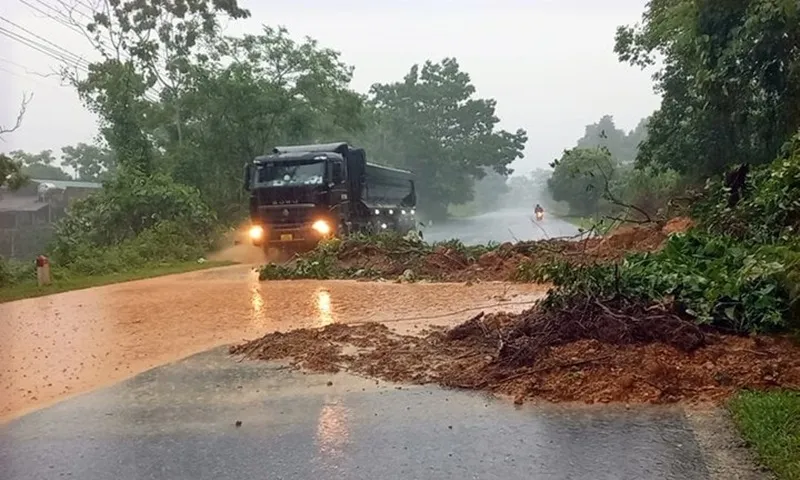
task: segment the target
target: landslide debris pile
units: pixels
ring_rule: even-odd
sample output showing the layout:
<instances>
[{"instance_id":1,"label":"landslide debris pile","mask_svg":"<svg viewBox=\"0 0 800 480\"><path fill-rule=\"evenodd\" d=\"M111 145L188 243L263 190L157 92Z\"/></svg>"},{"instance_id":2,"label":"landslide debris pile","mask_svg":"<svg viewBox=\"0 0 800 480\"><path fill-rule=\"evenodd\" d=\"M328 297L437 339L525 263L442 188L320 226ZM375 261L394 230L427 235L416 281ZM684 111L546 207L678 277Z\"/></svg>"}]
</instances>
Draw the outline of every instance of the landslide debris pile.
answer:
<instances>
[{"instance_id":1,"label":"landslide debris pile","mask_svg":"<svg viewBox=\"0 0 800 480\"><path fill-rule=\"evenodd\" d=\"M230 348L230 353L252 359L271 360L291 359L292 366L318 372L337 372L343 370L395 382L418 384L435 383L448 387L483 390L514 396L517 402L534 397L557 401L668 403L683 400L721 400L741 388L800 387L800 348L788 340L774 337L741 337L704 331L692 321L680 317L667 307L649 308L622 300L610 303L602 303L586 299L555 315L536 307L517 315L503 313L477 316L451 329L432 329L419 336L395 334L386 325L371 323L350 326L337 323L320 329L305 329L273 334Z\"/></svg>"},{"instance_id":2,"label":"landslide debris pile","mask_svg":"<svg viewBox=\"0 0 800 480\"><path fill-rule=\"evenodd\" d=\"M575 264L619 261L627 251L647 252L659 249L667 238L670 226L654 224L642 226L626 227L604 238L558 239L489 245L467 246L456 240L431 244L404 238L393 234L382 234L374 237L358 236L324 242L311 252L298 256L292 261L285 264L269 263L260 269L261 280L310 278L319 279L350 279L355 278L396 280L400 281L429 280L443 281L502 280L529 281L534 267L559 259Z\"/></svg>"},{"instance_id":3,"label":"landslide debris pile","mask_svg":"<svg viewBox=\"0 0 800 480\"><path fill-rule=\"evenodd\" d=\"M294 365L320 371L344 369L389 380L419 383L435 382L445 386L487 390L514 395L519 400L534 396L554 400L671 402L681 400L718 400L742 388L800 388L800 344L782 335L800 330L800 240L796 234L800 217L800 135L791 156L753 170L746 195L732 206L729 190L719 181L693 209L698 226L689 221L673 221L664 227L627 227L603 239L526 243L475 250L458 245L415 246L412 253L406 247L326 245L328 254L300 265L319 275L372 267L369 259L381 259L375 271L399 271L412 265L425 275L429 256L440 278L462 278L471 271L483 278L541 281L552 285L545 299L523 314L480 315L450 330L432 330L419 337L399 335L380 325L331 326L321 330L301 330L284 334L273 334L231 349L231 353L270 360L292 357Z\"/></svg>"}]
</instances>

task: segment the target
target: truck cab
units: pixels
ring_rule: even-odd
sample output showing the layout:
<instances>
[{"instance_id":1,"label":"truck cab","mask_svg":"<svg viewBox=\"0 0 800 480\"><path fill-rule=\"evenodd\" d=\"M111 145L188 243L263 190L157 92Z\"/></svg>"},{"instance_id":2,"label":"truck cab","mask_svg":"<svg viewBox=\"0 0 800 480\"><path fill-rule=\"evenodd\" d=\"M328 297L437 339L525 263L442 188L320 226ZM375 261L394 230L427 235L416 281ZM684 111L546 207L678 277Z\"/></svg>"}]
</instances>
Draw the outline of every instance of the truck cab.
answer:
<instances>
[{"instance_id":1,"label":"truck cab","mask_svg":"<svg viewBox=\"0 0 800 480\"><path fill-rule=\"evenodd\" d=\"M244 187L249 193L250 237L255 246L299 249L311 248L323 238L345 235L357 231L364 232L386 230L407 231L415 226L416 193L411 172L366 163L366 151L341 143L275 147L271 154L257 157L245 168Z\"/></svg>"}]
</instances>

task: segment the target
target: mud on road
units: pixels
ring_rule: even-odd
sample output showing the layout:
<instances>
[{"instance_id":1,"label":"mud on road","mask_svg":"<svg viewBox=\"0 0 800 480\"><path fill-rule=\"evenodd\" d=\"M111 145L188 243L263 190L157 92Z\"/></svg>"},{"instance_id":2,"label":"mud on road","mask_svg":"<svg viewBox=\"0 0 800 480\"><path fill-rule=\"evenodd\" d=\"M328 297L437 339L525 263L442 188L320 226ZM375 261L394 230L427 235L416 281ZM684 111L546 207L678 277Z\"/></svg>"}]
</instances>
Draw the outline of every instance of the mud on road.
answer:
<instances>
[{"instance_id":1,"label":"mud on road","mask_svg":"<svg viewBox=\"0 0 800 480\"><path fill-rule=\"evenodd\" d=\"M397 324L410 331L417 321L411 319L423 317L429 322L452 325L462 319L464 308L523 309L544 293L544 287L536 285L501 286L485 283L468 287L461 284L420 284L402 285L348 281L325 281L259 282L256 273L248 266L234 266L113 285L0 304L0 403L0 422L67 397L126 379L144 371L214 347L238 342L270 332L348 322L406 320Z\"/></svg>"},{"instance_id":2,"label":"mud on road","mask_svg":"<svg viewBox=\"0 0 800 480\"><path fill-rule=\"evenodd\" d=\"M346 371L395 382L418 384L436 383L446 387L480 390L509 395L518 403L531 399L554 401L668 403L680 401L701 402L722 400L741 388L800 388L800 346L785 338L740 337L699 332L694 345L668 337L674 330L662 330L663 338L624 337L614 332L616 341L604 336L611 326L580 331L568 325L561 329L536 317L535 309L518 314L503 313L477 316L451 329L433 328L419 335L398 334L381 324L331 325L321 329L304 329L283 333L276 333L230 348L230 353L252 359L269 360L290 359L292 366L318 372Z\"/></svg>"}]
</instances>

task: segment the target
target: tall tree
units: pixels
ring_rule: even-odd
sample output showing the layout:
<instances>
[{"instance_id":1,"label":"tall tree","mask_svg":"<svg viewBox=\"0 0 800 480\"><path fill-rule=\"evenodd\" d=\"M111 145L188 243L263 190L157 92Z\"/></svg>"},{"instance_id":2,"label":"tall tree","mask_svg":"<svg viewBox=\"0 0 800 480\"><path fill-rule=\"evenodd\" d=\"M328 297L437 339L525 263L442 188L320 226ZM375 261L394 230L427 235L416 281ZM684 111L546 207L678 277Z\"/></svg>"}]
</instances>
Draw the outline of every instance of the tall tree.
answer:
<instances>
[{"instance_id":1,"label":"tall tree","mask_svg":"<svg viewBox=\"0 0 800 480\"><path fill-rule=\"evenodd\" d=\"M20 172L31 178L47 180L71 180L71 176L56 164L56 159L53 155L51 150L44 150L36 154L26 152L19 150L9 152L9 156L21 166Z\"/></svg>"},{"instance_id":2,"label":"tall tree","mask_svg":"<svg viewBox=\"0 0 800 480\"><path fill-rule=\"evenodd\" d=\"M72 146L68 146L62 147L62 163L74 169L78 180L93 182L103 181L113 176L116 170L116 160L114 152L107 148L88 144L82 142Z\"/></svg>"},{"instance_id":3,"label":"tall tree","mask_svg":"<svg viewBox=\"0 0 800 480\"><path fill-rule=\"evenodd\" d=\"M773 160L781 146L800 126L800 7L795 0L733 0L718 2L707 0L657 0L648 3L640 25L620 27L617 32L615 50L621 61L644 67L654 66L656 56L663 58L663 67L655 73L656 88L663 96L661 106L649 123L648 137L643 143L637 158L640 165L653 164L672 167L681 172L702 175L717 173L737 162L764 163Z\"/></svg>"},{"instance_id":4,"label":"tall tree","mask_svg":"<svg viewBox=\"0 0 800 480\"><path fill-rule=\"evenodd\" d=\"M613 186L618 175L618 163L605 148L575 148L569 150L565 150L561 158L553 162L554 169L552 176L548 181L548 186L554 200L567 202L574 215L589 215L597 213L601 206L601 202Z\"/></svg>"},{"instance_id":5,"label":"tall tree","mask_svg":"<svg viewBox=\"0 0 800 480\"><path fill-rule=\"evenodd\" d=\"M647 130L647 119L642 119L634 130L627 133L623 130L617 128L611 115L604 115L597 123L586 126L584 136L578 140L576 148L588 148L603 147L607 148L613 157L623 163L633 163L636 157L640 143L646 138Z\"/></svg>"},{"instance_id":6,"label":"tall tree","mask_svg":"<svg viewBox=\"0 0 800 480\"><path fill-rule=\"evenodd\" d=\"M268 153L277 144L318 142L347 137L346 133L362 128L362 98L349 88L353 68L341 62L337 51L321 47L313 38L296 43L285 28L264 27L260 34L234 38L225 38L209 51L208 57L192 66L186 89L180 101L188 107L184 129L185 142L181 145L172 124L160 121L154 135L169 157L175 179L198 187L207 200L223 218L230 220L243 213L245 196L242 187L242 165L256 156Z\"/></svg>"},{"instance_id":7,"label":"tall tree","mask_svg":"<svg viewBox=\"0 0 800 480\"><path fill-rule=\"evenodd\" d=\"M369 90L374 126L363 139L375 160L395 166L409 168L417 174L419 191L427 213L432 217L445 217L448 204L463 204L473 199L473 180L484 178L486 166L503 176L512 173L509 164L521 156L528 136L522 128L513 133L495 128L499 120L495 114L496 100L474 98L475 90L467 73L462 71L455 58L447 58L437 63L428 61L421 66L415 64L402 81L388 84L376 84Z\"/></svg>"},{"instance_id":8,"label":"tall tree","mask_svg":"<svg viewBox=\"0 0 800 480\"><path fill-rule=\"evenodd\" d=\"M150 139L145 129L148 116L154 107L145 97L148 87L143 75L137 71L134 62L108 59L103 62L90 65L87 77L77 83L78 92L91 111L99 115L101 125L100 130L106 142L115 151L120 167L139 174L150 175L155 171L155 153Z\"/></svg>"},{"instance_id":9,"label":"tall tree","mask_svg":"<svg viewBox=\"0 0 800 480\"><path fill-rule=\"evenodd\" d=\"M216 41L222 16L235 19L249 17L249 11L240 8L235 0L220 2L213 0L164 0L156 2L146 2L139 0L106 0L97 5L90 23L74 22L103 56L103 62L90 64L88 77L80 79L72 75L82 97L89 107L99 115L103 124L102 132L108 144L116 153L121 167L146 174L153 174L155 153L144 127L152 113L149 107L154 101L153 94L157 93L164 104L161 109L169 108L171 118L178 133L178 139L182 144L183 108L180 99L192 62L203 44ZM70 3L83 3L78 0L66 0L60 4L66 10L65 15L71 14Z\"/></svg>"}]
</instances>

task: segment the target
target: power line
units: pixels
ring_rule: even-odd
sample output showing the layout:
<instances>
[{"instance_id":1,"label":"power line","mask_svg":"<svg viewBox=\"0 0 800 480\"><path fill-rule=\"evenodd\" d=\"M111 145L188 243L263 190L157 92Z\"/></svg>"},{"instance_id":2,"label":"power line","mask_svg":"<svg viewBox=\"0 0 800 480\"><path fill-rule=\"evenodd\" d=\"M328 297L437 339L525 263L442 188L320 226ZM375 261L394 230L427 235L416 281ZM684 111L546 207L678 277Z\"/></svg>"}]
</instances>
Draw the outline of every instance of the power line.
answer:
<instances>
[{"instance_id":1,"label":"power line","mask_svg":"<svg viewBox=\"0 0 800 480\"><path fill-rule=\"evenodd\" d=\"M85 31L75 23L75 20L57 8L41 0L33 0L54 13L48 13L30 3L26 0L18 0L24 5L50 19L92 41L96 42L99 46L105 49L110 49L106 43L99 39L91 40ZM70 12L75 11L85 18L93 21L94 20L91 16L84 13L76 8L72 8ZM91 7L83 3L80 4L88 7L91 13L92 11ZM130 57L122 56L126 60L130 60ZM58 3L64 3L60 1Z\"/></svg>"},{"instance_id":2,"label":"power line","mask_svg":"<svg viewBox=\"0 0 800 480\"><path fill-rule=\"evenodd\" d=\"M62 0L56 0L61 4L69 11L70 15L68 15L52 5L42 0L32 0L53 12L53 14L45 12L42 9L30 4L27 0L18 0L23 4L35 11L56 22L78 33L92 42L96 42L97 46L110 50L116 50L109 47L104 41L98 38L90 39L85 30L78 26L77 22L70 16L74 11L90 21L94 22L93 16L89 15L74 7L71 8L66 6ZM85 3L80 4L87 7L90 13L94 12L93 8ZM126 60L130 60L130 56L120 55Z\"/></svg>"},{"instance_id":3,"label":"power line","mask_svg":"<svg viewBox=\"0 0 800 480\"><path fill-rule=\"evenodd\" d=\"M1 20L34 37L54 47L53 50L57 52L64 57L73 59L75 63L80 64L84 66L88 66L88 62L81 57L46 39L6 18L0 15L0 20Z\"/></svg>"},{"instance_id":4,"label":"power line","mask_svg":"<svg viewBox=\"0 0 800 480\"><path fill-rule=\"evenodd\" d=\"M68 7L63 0L56 0L57 3L61 5L71 13L73 12L80 14L84 18L89 20L94 21L93 15L89 15L83 12L75 6ZM92 6L80 0L75 0L75 3L81 5L87 9L91 14L95 13L95 7ZM59 10L52 7L52 6L46 3L41 0L34 0L38 3L43 4L52 9L57 11ZM61 14L66 17L63 13Z\"/></svg>"},{"instance_id":5,"label":"power line","mask_svg":"<svg viewBox=\"0 0 800 480\"><path fill-rule=\"evenodd\" d=\"M63 26L65 26L87 38L86 32L76 25L74 19L64 13L57 8L41 0L32 0L53 12L56 16L46 12L30 3L26 0L19 1L33 10L58 23ZM93 17L75 8L71 8L70 12L76 12L85 18L94 21ZM89 62L79 56L71 54L83 61L86 65L74 65L82 67L84 71L88 71ZM98 38L93 40L101 47L105 49L110 49L108 45ZM86 7L90 13L94 11L92 7L84 2L75 0L81 5ZM148 100L154 103L158 102L150 93L143 96ZM120 56L127 61L131 61L131 56L119 51ZM61 62L70 63L62 58ZM64 1L56 0L63 5ZM39 38L38 35L31 33Z\"/></svg>"},{"instance_id":6,"label":"power line","mask_svg":"<svg viewBox=\"0 0 800 480\"><path fill-rule=\"evenodd\" d=\"M75 65L70 59L66 58L59 52L52 49L42 44L11 31L0 26L0 34L18 42L49 57L64 63L80 68L86 68L80 65Z\"/></svg>"},{"instance_id":7,"label":"power line","mask_svg":"<svg viewBox=\"0 0 800 480\"><path fill-rule=\"evenodd\" d=\"M74 58L67 57L60 51L43 44L37 41L6 29L0 26L0 34L20 43L49 57L66 65L74 68L82 73L89 73L88 64L84 59L85 64L81 64L75 61ZM159 101L151 95L146 93L143 97L154 104ZM48 43L53 43L48 41Z\"/></svg>"}]
</instances>

